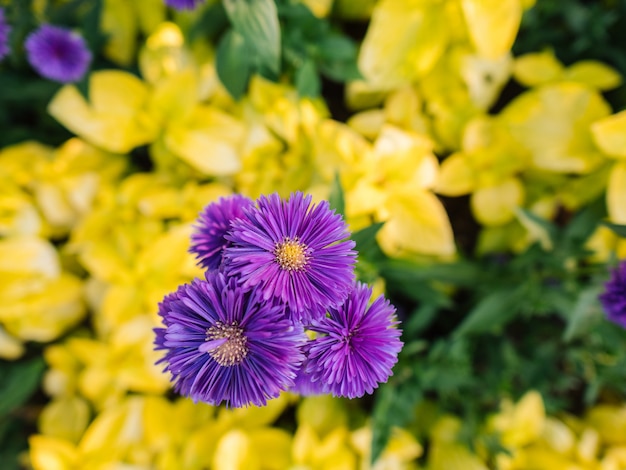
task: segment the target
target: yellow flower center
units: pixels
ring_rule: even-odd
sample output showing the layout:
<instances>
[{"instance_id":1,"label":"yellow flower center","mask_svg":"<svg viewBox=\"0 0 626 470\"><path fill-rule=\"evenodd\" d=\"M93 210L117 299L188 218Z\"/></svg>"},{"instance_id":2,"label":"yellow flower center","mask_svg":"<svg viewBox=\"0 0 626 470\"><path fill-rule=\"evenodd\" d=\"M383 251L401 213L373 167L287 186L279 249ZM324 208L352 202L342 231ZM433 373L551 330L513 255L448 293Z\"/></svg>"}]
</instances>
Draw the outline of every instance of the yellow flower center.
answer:
<instances>
[{"instance_id":1,"label":"yellow flower center","mask_svg":"<svg viewBox=\"0 0 626 470\"><path fill-rule=\"evenodd\" d=\"M239 364L244 360L248 353L247 340L242 328L235 322L229 325L223 323L218 321L215 325L205 331L207 335L206 340L210 341L222 339L227 339L224 343L209 351L210 356L221 366L227 367Z\"/></svg>"},{"instance_id":2,"label":"yellow flower center","mask_svg":"<svg viewBox=\"0 0 626 470\"><path fill-rule=\"evenodd\" d=\"M275 260L283 270L294 271L302 270L307 265L308 261L307 247L296 238L295 239L287 238L275 245L274 250Z\"/></svg>"}]
</instances>

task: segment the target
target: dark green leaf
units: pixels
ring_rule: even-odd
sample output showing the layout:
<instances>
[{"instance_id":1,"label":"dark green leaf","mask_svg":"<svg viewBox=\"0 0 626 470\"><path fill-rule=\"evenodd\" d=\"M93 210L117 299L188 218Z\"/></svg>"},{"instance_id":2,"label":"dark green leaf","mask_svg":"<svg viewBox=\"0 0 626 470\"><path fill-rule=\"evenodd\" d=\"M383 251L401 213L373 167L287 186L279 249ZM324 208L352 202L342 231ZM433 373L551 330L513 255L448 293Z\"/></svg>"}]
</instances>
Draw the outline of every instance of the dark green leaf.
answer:
<instances>
[{"instance_id":1,"label":"dark green leaf","mask_svg":"<svg viewBox=\"0 0 626 470\"><path fill-rule=\"evenodd\" d=\"M4 416L27 401L39 384L45 364L42 358L38 357L31 360L0 364L0 417Z\"/></svg>"},{"instance_id":2,"label":"dark green leaf","mask_svg":"<svg viewBox=\"0 0 626 470\"><path fill-rule=\"evenodd\" d=\"M467 315L464 320L457 328L454 332L454 336L458 337L469 334L494 332L502 327L516 315L519 311L518 307L519 299L519 290L514 288L504 290L496 291L483 298Z\"/></svg>"},{"instance_id":3,"label":"dark green leaf","mask_svg":"<svg viewBox=\"0 0 626 470\"><path fill-rule=\"evenodd\" d=\"M252 68L250 52L243 37L234 30L229 30L221 39L217 47L216 64L216 70L221 82L229 92L235 99L239 99L245 92L252 72Z\"/></svg>"},{"instance_id":4,"label":"dark green leaf","mask_svg":"<svg viewBox=\"0 0 626 470\"><path fill-rule=\"evenodd\" d=\"M335 33L330 33L323 37L319 43L319 53L322 59L329 61L356 61L357 53L357 48L354 42L346 36Z\"/></svg>"},{"instance_id":5,"label":"dark green leaf","mask_svg":"<svg viewBox=\"0 0 626 470\"><path fill-rule=\"evenodd\" d=\"M278 19L278 13L274 0L224 0L223 4L227 15L233 27L244 39L249 48L256 65L267 68L278 76L280 69L281 45L280 25Z\"/></svg>"},{"instance_id":6,"label":"dark green leaf","mask_svg":"<svg viewBox=\"0 0 626 470\"><path fill-rule=\"evenodd\" d=\"M565 229L565 238L572 241L572 242L579 243L586 241L596 229L600 219L606 214L604 199L600 199L587 206L578 213L575 216L567 225Z\"/></svg>"},{"instance_id":7,"label":"dark green leaf","mask_svg":"<svg viewBox=\"0 0 626 470\"><path fill-rule=\"evenodd\" d=\"M356 249L359 253L359 258L364 257L371 260L376 260L384 258L384 255L380 249L376 241L376 235L385 223L380 222L369 226L353 233L351 237L356 243Z\"/></svg>"},{"instance_id":8,"label":"dark green leaf","mask_svg":"<svg viewBox=\"0 0 626 470\"><path fill-rule=\"evenodd\" d=\"M602 309L598 297L603 289L602 285L593 285L581 291L575 304L568 321L567 326L563 334L563 340L567 342L571 341L584 334L590 329L592 324L603 318Z\"/></svg>"},{"instance_id":9,"label":"dark green leaf","mask_svg":"<svg viewBox=\"0 0 626 470\"><path fill-rule=\"evenodd\" d=\"M200 15L190 28L188 34L190 42L192 42L201 37L209 39L215 42L216 38L220 36L229 26L229 21L222 2L217 2L204 9L203 9Z\"/></svg>"},{"instance_id":10,"label":"dark green leaf","mask_svg":"<svg viewBox=\"0 0 626 470\"><path fill-rule=\"evenodd\" d=\"M307 97L315 97L319 96L321 89L321 84L315 64L312 59L308 59L296 70L295 77L295 86L300 96Z\"/></svg>"}]
</instances>

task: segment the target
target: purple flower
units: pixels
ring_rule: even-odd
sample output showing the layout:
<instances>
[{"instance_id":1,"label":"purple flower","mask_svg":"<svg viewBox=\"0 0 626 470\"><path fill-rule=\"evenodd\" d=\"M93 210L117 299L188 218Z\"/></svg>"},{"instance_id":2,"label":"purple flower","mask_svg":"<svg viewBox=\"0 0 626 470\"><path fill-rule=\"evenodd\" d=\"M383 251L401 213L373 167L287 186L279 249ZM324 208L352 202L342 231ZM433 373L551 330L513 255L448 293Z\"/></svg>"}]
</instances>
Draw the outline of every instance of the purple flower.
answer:
<instances>
[{"instance_id":1,"label":"purple flower","mask_svg":"<svg viewBox=\"0 0 626 470\"><path fill-rule=\"evenodd\" d=\"M296 373L304 358L301 348L307 339L301 327L294 326L283 314L283 307L273 302L264 302L259 289L245 290L238 286L235 278L228 278L218 271L208 271L205 280L196 279L191 283L180 286L177 291L166 296L159 305L159 313L166 328L155 328L155 350L165 350L165 356L159 361L167 364L165 370L171 373L175 390L185 396L214 405L224 402L226 406L239 407L251 404L262 406L270 399L293 386Z\"/></svg>"},{"instance_id":2,"label":"purple flower","mask_svg":"<svg viewBox=\"0 0 626 470\"><path fill-rule=\"evenodd\" d=\"M66 83L79 81L88 70L92 57L91 53L87 47L83 38L78 34L64 28L50 25L43 25L38 29L30 34L25 41L25 47L29 63L43 77L57 82Z\"/></svg>"},{"instance_id":3,"label":"purple flower","mask_svg":"<svg viewBox=\"0 0 626 470\"><path fill-rule=\"evenodd\" d=\"M259 206L245 211L246 217L233 221L231 232L225 237L233 243L224 252L225 263L230 273L239 277L245 287L261 286L265 300L277 298L286 305L293 318L308 323L311 319L323 316L328 307L340 305L348 294L354 281L354 266L356 259L353 241L347 239L349 233L342 217L331 210L326 200L312 206L310 195L306 196L296 191L286 202L276 194L260 197L257 202Z\"/></svg>"},{"instance_id":4,"label":"purple flower","mask_svg":"<svg viewBox=\"0 0 626 470\"><path fill-rule=\"evenodd\" d=\"M231 222L236 218L243 217L245 208L253 207L254 202L246 197L237 194L226 198L221 198L216 202L210 204L200 213L196 227L196 231L192 234L190 252L195 254L199 265L206 269L218 269L222 262L224 250L229 243L225 237L231 226Z\"/></svg>"},{"instance_id":5,"label":"purple flower","mask_svg":"<svg viewBox=\"0 0 626 470\"><path fill-rule=\"evenodd\" d=\"M609 320L625 328L626 328L626 260L623 260L617 267L613 269L611 277L605 285L605 291L598 297Z\"/></svg>"},{"instance_id":6,"label":"purple flower","mask_svg":"<svg viewBox=\"0 0 626 470\"><path fill-rule=\"evenodd\" d=\"M381 294L368 308L368 303L372 292L371 288L361 283L356 283L354 288L341 307L329 309L329 316L314 322L310 329L320 335L313 342L309 350L307 372L312 374L312 380L321 382L329 387L329 391L335 396L351 398L361 397L366 393L371 394L378 384L386 381L392 373L392 367L397 361L397 356L403 344L400 340L401 330L395 327L399 323L395 318L395 309Z\"/></svg>"},{"instance_id":7,"label":"purple flower","mask_svg":"<svg viewBox=\"0 0 626 470\"><path fill-rule=\"evenodd\" d=\"M11 28L7 22L5 16L4 9L0 7L0 62L8 55L10 51L8 43L9 39L9 35Z\"/></svg>"},{"instance_id":8,"label":"purple flower","mask_svg":"<svg viewBox=\"0 0 626 470\"><path fill-rule=\"evenodd\" d=\"M177 10L191 10L196 8L199 4L204 2L204 0L165 0L165 4Z\"/></svg>"},{"instance_id":9,"label":"purple flower","mask_svg":"<svg viewBox=\"0 0 626 470\"><path fill-rule=\"evenodd\" d=\"M320 395L329 393L329 387L321 381L313 381L313 375L307 371L308 363L308 359L305 359L297 372L294 385L289 391L302 396L309 396ZM303 351L306 357L308 357L309 346L314 342L310 339L303 348Z\"/></svg>"}]
</instances>

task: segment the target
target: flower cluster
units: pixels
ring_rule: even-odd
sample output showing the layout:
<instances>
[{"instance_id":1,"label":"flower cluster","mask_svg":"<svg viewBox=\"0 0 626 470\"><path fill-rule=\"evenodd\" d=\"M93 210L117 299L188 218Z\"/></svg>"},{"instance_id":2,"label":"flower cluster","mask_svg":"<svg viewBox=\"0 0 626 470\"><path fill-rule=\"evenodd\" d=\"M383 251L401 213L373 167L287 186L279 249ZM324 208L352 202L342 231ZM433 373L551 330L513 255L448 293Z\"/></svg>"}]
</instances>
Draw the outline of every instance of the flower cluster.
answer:
<instances>
[{"instance_id":1,"label":"flower cluster","mask_svg":"<svg viewBox=\"0 0 626 470\"><path fill-rule=\"evenodd\" d=\"M302 394L325 393L351 398L370 393L390 376L402 344L393 306L380 295L370 306L371 288L355 280L354 268L356 257L355 245L341 216L330 209L328 201L312 204L312 196L295 191L286 201L275 193L253 201L240 195L222 198L206 207L199 216L190 249L206 272L204 279L196 279L166 296L158 306L165 328L156 328L156 350L164 350L165 370L171 373L176 391L197 401L239 407L251 404L262 406L283 391L291 390ZM306 335L306 329L312 333L313 339Z\"/></svg>"}]
</instances>

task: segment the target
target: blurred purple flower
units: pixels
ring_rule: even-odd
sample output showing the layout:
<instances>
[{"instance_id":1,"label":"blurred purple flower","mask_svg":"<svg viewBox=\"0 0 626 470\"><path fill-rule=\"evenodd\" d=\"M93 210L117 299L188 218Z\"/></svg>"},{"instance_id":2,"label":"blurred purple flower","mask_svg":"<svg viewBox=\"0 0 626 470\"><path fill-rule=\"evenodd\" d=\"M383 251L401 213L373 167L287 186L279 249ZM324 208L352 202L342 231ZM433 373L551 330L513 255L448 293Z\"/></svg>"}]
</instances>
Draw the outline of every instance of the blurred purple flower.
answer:
<instances>
[{"instance_id":1,"label":"blurred purple flower","mask_svg":"<svg viewBox=\"0 0 626 470\"><path fill-rule=\"evenodd\" d=\"M196 8L200 4L204 2L204 0L165 0L166 5L173 8L177 10L191 10Z\"/></svg>"},{"instance_id":2,"label":"blurred purple flower","mask_svg":"<svg viewBox=\"0 0 626 470\"><path fill-rule=\"evenodd\" d=\"M10 51L8 42L11 29L10 25L7 23L4 10L1 6L0 9L0 62L8 55Z\"/></svg>"},{"instance_id":3,"label":"blurred purple flower","mask_svg":"<svg viewBox=\"0 0 626 470\"><path fill-rule=\"evenodd\" d=\"M235 195L223 198L206 206L199 216L195 228L195 232L192 234L190 252L195 254L199 265L206 269L218 269L222 262L224 250L229 243L225 237L231 226L231 222L236 218L243 217L245 208L254 207L254 202L248 198L241 195Z\"/></svg>"},{"instance_id":4,"label":"blurred purple flower","mask_svg":"<svg viewBox=\"0 0 626 470\"><path fill-rule=\"evenodd\" d=\"M626 260L622 260L619 265L612 270L611 277L605 285L605 291L598 297L609 320L625 328L626 328Z\"/></svg>"},{"instance_id":5,"label":"blurred purple flower","mask_svg":"<svg viewBox=\"0 0 626 470\"><path fill-rule=\"evenodd\" d=\"M166 296L159 305L159 313L166 328L155 328L155 350L165 350L165 356L157 363L166 362L165 371L170 371L176 392L195 400L217 405L224 403L231 407L241 407L251 404L262 406L270 399L293 386L296 373L304 358L302 350L306 337L301 327L295 326L283 314L283 308L275 303L263 301L261 293L257 288L245 292L238 284L235 278L228 278L218 271L208 271L205 280L196 279L192 283L181 285L177 291Z\"/></svg>"},{"instance_id":6,"label":"blurred purple flower","mask_svg":"<svg viewBox=\"0 0 626 470\"><path fill-rule=\"evenodd\" d=\"M287 307L293 318L307 324L314 318L322 317L328 307L341 305L354 283L354 265L356 261L355 243L350 240L347 226L340 215L331 210L326 200L312 206L312 197L296 191L286 202L276 194L260 197L257 201L258 206L245 211L246 217L235 220L232 224L232 231L225 237L233 243L224 252L226 269L233 275L240 277L244 287L260 286L264 293L264 299L278 298Z\"/></svg>"},{"instance_id":7,"label":"blurred purple flower","mask_svg":"<svg viewBox=\"0 0 626 470\"><path fill-rule=\"evenodd\" d=\"M26 38L25 45L28 60L32 67L44 78L63 83L76 82L83 78L89 67L92 56L82 36L64 28L50 25L43 25Z\"/></svg>"},{"instance_id":8,"label":"blurred purple flower","mask_svg":"<svg viewBox=\"0 0 626 470\"><path fill-rule=\"evenodd\" d=\"M327 386L332 395L350 398L362 397L365 393L371 394L378 385L388 380L403 344L400 340L401 330L396 327L395 308L381 295L368 307L369 300L372 292L370 287L361 283L356 283L354 289L340 308L329 308L329 316L314 322L310 329L319 335L310 346L306 371L312 375L312 381L318 381Z\"/></svg>"}]
</instances>

